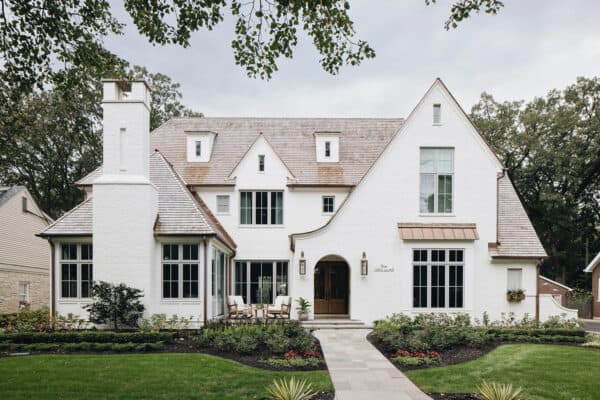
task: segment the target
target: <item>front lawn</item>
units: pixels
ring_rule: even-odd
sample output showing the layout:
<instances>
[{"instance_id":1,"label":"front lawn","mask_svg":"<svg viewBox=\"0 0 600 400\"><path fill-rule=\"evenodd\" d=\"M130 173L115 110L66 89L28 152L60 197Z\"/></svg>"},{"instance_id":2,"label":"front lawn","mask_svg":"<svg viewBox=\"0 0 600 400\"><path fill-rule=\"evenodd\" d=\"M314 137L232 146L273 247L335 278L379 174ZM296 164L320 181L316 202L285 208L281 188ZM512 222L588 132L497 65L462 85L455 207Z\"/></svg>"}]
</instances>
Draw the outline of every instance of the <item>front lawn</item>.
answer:
<instances>
[{"instance_id":1,"label":"front lawn","mask_svg":"<svg viewBox=\"0 0 600 400\"><path fill-rule=\"evenodd\" d=\"M600 350L570 346L525 344L514 344L501 346L479 359L451 366L408 371L407 375L423 390L430 393L473 393L482 381L506 383L523 388L522 398L526 400L589 400L598 399L600 395L598 383L600 379Z\"/></svg>"},{"instance_id":2,"label":"front lawn","mask_svg":"<svg viewBox=\"0 0 600 400\"><path fill-rule=\"evenodd\" d=\"M165 400L204 399L260 399L267 395L265 388L276 378L295 376L313 382L313 390L332 391L332 385L327 371L293 372L281 372L261 370L213 356L201 354L170 354L95 355L47 355L0 358L0 398L4 400L15 399L83 399L87 400L106 399L160 399Z\"/></svg>"}]
</instances>

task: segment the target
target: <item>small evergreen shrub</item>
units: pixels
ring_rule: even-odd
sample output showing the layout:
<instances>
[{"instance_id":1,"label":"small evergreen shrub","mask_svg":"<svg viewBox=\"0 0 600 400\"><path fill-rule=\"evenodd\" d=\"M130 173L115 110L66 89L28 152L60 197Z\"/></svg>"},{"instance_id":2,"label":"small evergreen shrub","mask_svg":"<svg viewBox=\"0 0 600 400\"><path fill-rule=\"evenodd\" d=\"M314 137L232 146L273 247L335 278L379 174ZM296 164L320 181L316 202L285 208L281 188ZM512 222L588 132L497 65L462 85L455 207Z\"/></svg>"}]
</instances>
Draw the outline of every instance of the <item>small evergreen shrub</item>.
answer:
<instances>
[{"instance_id":1,"label":"small evergreen shrub","mask_svg":"<svg viewBox=\"0 0 600 400\"><path fill-rule=\"evenodd\" d=\"M308 357L310 358L293 358L289 359L283 358L270 358L266 360L262 360L261 362L270 366L278 368L287 368L291 369L300 368L307 368L305 367L318 368L321 364L321 360L317 358Z\"/></svg>"}]
</instances>

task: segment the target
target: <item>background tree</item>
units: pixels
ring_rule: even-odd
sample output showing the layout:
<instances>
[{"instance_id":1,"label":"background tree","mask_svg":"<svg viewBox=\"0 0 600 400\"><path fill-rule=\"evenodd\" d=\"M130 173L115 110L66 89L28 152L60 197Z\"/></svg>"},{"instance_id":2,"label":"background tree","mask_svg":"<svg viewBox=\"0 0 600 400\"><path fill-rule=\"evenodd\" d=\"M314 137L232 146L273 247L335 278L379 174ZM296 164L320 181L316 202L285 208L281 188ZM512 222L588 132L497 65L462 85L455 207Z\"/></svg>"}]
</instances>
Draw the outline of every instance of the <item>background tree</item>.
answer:
<instances>
[{"instance_id":1,"label":"background tree","mask_svg":"<svg viewBox=\"0 0 600 400\"><path fill-rule=\"evenodd\" d=\"M235 38L232 42L235 63L244 68L250 77L270 78L277 69L277 60L282 57L291 58L301 30L307 33L321 57L320 62L324 69L333 74L337 73L342 65L358 65L365 59L375 57L375 50L365 41L357 38L353 22L349 15L350 1L346 0L153 0L125 0L124 5L138 30L152 44L174 44L189 47L192 33L204 29L211 30L229 16L235 19ZM0 80L6 80L14 87L25 89L37 84L39 88L53 79L57 69L101 64L105 51L101 40L107 36L122 34L124 25L113 16L108 0L0 0ZM496 13L504 6L499 0L453 0L446 28L454 27L474 12ZM424 0L429 5L437 0Z\"/></svg>"},{"instance_id":2,"label":"background tree","mask_svg":"<svg viewBox=\"0 0 600 400\"><path fill-rule=\"evenodd\" d=\"M124 76L147 80L153 89L151 112L151 130L173 117L202 115L182 106L180 86L164 74L150 73L144 68L137 66L129 69L124 61L112 58L111 65L91 69L70 69L57 72L54 77L56 84L47 90L12 96L13 101L0 104L0 182L5 185L25 184L42 209L55 218L82 201L83 195L73 183L98 167L102 159L102 110L101 106L102 92L100 76ZM0 83L2 90L9 94L11 88L6 84Z\"/></svg>"},{"instance_id":3,"label":"background tree","mask_svg":"<svg viewBox=\"0 0 600 400\"><path fill-rule=\"evenodd\" d=\"M530 102L518 101L497 102L491 95L483 93L479 102L472 108L471 117L505 165L515 185L523 200L528 213L551 259L543 264L541 271L551 278L557 278L569 284L582 287L589 285L589 279L583 275L582 270L589 258L600 250L600 127L600 77L591 79L581 78L563 90L553 90L544 97L535 99Z\"/></svg>"},{"instance_id":4,"label":"background tree","mask_svg":"<svg viewBox=\"0 0 600 400\"><path fill-rule=\"evenodd\" d=\"M140 319L146 307L138 300L143 297L142 291L138 289L129 287L123 283L116 285L106 282L101 282L93 284L91 292L93 298L93 302L84 306L89 313L89 321L93 323L112 325L114 330L118 330L122 328L128 328L137 327Z\"/></svg>"}]
</instances>

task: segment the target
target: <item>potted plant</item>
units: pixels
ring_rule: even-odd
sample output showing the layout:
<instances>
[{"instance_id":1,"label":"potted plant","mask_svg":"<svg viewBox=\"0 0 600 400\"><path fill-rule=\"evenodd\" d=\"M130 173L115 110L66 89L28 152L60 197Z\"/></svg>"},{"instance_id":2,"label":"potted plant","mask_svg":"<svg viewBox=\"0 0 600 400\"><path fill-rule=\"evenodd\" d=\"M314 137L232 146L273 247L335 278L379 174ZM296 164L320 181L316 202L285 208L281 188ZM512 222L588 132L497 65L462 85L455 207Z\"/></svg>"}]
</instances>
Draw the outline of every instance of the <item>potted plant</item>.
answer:
<instances>
[{"instance_id":1,"label":"potted plant","mask_svg":"<svg viewBox=\"0 0 600 400\"><path fill-rule=\"evenodd\" d=\"M310 311L311 305L309 301L302 297L300 297L300 298L296 300L298 304L298 306L296 309L298 313L298 320L303 321L307 321L308 317Z\"/></svg>"},{"instance_id":2,"label":"potted plant","mask_svg":"<svg viewBox=\"0 0 600 400\"><path fill-rule=\"evenodd\" d=\"M522 289L512 289L507 291L507 301L513 303L518 303L524 300L525 298L525 291Z\"/></svg>"}]
</instances>

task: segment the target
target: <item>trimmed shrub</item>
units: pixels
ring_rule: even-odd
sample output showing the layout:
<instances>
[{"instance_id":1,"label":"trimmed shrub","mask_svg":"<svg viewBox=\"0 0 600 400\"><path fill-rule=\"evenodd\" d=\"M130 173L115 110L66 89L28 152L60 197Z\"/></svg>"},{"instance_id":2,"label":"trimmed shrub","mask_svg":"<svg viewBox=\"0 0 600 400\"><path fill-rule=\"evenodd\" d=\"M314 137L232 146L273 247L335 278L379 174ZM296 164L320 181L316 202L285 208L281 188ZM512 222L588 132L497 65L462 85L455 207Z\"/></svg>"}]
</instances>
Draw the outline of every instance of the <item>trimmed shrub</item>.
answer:
<instances>
[{"instance_id":1,"label":"trimmed shrub","mask_svg":"<svg viewBox=\"0 0 600 400\"><path fill-rule=\"evenodd\" d=\"M52 330L52 322L50 316L49 307L43 307L37 310L31 310L25 309L16 313L4 314L0 314L0 328L4 328L8 332L46 332Z\"/></svg>"},{"instance_id":2,"label":"trimmed shrub","mask_svg":"<svg viewBox=\"0 0 600 400\"><path fill-rule=\"evenodd\" d=\"M267 338L265 342L267 346L273 353L278 354L282 354L288 351L290 347L290 340L285 336L281 333L282 334L277 334Z\"/></svg>"},{"instance_id":3,"label":"trimmed shrub","mask_svg":"<svg viewBox=\"0 0 600 400\"><path fill-rule=\"evenodd\" d=\"M116 332L94 331L85 331L83 332L53 332L49 333L35 332L20 333L0 335L0 341L4 342L21 343L25 344L34 343L79 343L83 342L104 343L125 343L132 342L137 343L160 342L171 342L174 334L166 332L126 332L120 333Z\"/></svg>"},{"instance_id":4,"label":"trimmed shrub","mask_svg":"<svg viewBox=\"0 0 600 400\"><path fill-rule=\"evenodd\" d=\"M321 360L317 358L308 357L310 358L293 358L287 359L283 358L270 358L266 360L261 360L261 362L273 367L282 368L298 368L311 367L316 368L321 365Z\"/></svg>"}]
</instances>

